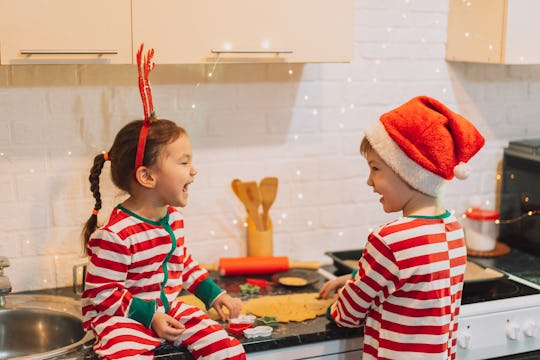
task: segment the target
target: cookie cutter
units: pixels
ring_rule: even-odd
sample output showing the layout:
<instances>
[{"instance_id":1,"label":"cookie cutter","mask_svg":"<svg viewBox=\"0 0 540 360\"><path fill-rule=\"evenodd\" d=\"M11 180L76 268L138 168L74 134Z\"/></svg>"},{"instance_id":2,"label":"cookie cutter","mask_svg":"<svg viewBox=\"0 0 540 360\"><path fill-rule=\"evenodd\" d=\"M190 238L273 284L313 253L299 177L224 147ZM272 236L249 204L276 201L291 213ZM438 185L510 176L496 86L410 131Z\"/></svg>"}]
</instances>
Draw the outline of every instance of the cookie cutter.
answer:
<instances>
[{"instance_id":1,"label":"cookie cutter","mask_svg":"<svg viewBox=\"0 0 540 360\"><path fill-rule=\"evenodd\" d=\"M257 327L245 329L243 332L245 337L248 338L267 337L271 335L273 331L273 328L269 326L255 326Z\"/></svg>"}]
</instances>

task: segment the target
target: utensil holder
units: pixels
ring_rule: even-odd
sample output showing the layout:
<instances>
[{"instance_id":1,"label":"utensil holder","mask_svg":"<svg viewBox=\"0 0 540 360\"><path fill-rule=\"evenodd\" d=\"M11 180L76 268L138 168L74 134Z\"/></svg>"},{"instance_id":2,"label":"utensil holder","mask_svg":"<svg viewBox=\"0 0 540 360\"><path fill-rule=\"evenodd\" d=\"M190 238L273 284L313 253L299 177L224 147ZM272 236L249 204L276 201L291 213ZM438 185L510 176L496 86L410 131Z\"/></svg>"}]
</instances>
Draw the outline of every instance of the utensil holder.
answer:
<instances>
[{"instance_id":1,"label":"utensil holder","mask_svg":"<svg viewBox=\"0 0 540 360\"><path fill-rule=\"evenodd\" d=\"M247 218L247 256L273 256L273 230L272 221L269 215L266 230L257 230L254 223L252 218L249 215Z\"/></svg>"}]
</instances>

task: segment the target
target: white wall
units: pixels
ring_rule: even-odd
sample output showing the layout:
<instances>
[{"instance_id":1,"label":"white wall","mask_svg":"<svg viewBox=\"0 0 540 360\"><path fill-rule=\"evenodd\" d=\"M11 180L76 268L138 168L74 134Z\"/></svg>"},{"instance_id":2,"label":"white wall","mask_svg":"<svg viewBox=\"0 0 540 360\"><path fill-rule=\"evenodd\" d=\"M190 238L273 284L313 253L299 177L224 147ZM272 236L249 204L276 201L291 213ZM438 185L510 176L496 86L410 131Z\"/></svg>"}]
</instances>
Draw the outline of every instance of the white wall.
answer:
<instances>
[{"instance_id":1,"label":"white wall","mask_svg":"<svg viewBox=\"0 0 540 360\"><path fill-rule=\"evenodd\" d=\"M368 168L357 152L363 129L382 113L421 93L436 97L471 120L487 137L487 145L472 162L474 173L467 181L455 180L447 190L446 203L448 208L461 213L471 195L480 195L484 201L495 202L497 168L508 139L540 137L540 66L509 66L451 63L444 62L447 0L356 0L355 59L351 64L274 64L218 65L212 78L206 76L212 66L158 66L151 76L156 110L159 117L173 119L186 127L194 143L194 161L199 171L192 188L186 213L187 243L200 262L216 261L219 257L245 255L244 211L229 187L231 179L258 180L267 175L278 176L281 182L277 199L271 213L275 224L274 255L287 255L295 259L329 261L323 252L363 247L368 230L395 216L383 213L375 195L365 183ZM81 262L79 232L93 205L87 178L93 156L110 146L115 133L125 123L142 115L134 66L102 65L0 66L0 255L9 257L12 266L6 270L16 291L71 285L71 265ZM101 218L123 198L112 188L106 172L102 178L106 205Z\"/></svg>"}]
</instances>

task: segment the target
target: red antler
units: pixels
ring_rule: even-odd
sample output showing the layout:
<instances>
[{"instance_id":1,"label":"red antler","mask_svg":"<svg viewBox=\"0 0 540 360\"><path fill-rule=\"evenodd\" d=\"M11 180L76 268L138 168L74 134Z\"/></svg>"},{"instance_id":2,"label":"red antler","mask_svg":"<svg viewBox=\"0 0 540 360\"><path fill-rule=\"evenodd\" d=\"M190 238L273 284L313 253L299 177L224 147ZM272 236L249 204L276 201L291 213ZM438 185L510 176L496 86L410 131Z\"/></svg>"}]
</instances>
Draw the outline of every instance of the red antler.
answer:
<instances>
[{"instance_id":1,"label":"red antler","mask_svg":"<svg viewBox=\"0 0 540 360\"><path fill-rule=\"evenodd\" d=\"M152 99L151 88L149 81L149 74L155 67L155 63L151 62L154 55L154 49L150 49L144 57L144 61L143 63L142 51L143 53L144 42L140 47L137 53L138 77L138 84L144 111L144 118L145 122L151 122L151 119L155 118Z\"/></svg>"},{"instance_id":2,"label":"red antler","mask_svg":"<svg viewBox=\"0 0 540 360\"><path fill-rule=\"evenodd\" d=\"M143 163L146 141L147 136L150 124L155 117L155 113L153 107L151 89L149 81L149 73L156 67L152 60L154 53L154 49L150 49L144 57L144 63L142 54L144 45L144 42L140 47L137 53L138 77L138 84L144 111L144 119L139 136L135 164L135 170L140 167Z\"/></svg>"}]
</instances>

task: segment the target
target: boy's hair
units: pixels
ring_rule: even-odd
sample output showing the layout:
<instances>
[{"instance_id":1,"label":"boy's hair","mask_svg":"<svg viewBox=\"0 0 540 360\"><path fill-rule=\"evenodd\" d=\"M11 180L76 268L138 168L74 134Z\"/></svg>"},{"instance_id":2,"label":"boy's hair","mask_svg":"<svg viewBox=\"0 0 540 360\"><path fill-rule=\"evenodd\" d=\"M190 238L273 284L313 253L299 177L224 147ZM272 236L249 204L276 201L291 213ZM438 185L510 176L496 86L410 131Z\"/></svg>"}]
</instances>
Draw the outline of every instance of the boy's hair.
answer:
<instances>
[{"instance_id":1,"label":"boy's hair","mask_svg":"<svg viewBox=\"0 0 540 360\"><path fill-rule=\"evenodd\" d=\"M364 136L362 139L360 146L360 154L365 157L368 151L373 150L373 148L366 137Z\"/></svg>"},{"instance_id":2,"label":"boy's hair","mask_svg":"<svg viewBox=\"0 0 540 360\"><path fill-rule=\"evenodd\" d=\"M111 177L114 184L120 189L129 193L135 181L134 167L140 130L143 120L137 120L129 123L122 128L117 134L112 146L107 155L111 162ZM169 144L177 139L181 136L186 134L185 130L172 121L164 119L160 119L152 122L152 124L149 128L144 155L144 159L143 166L151 166L155 164L162 149L165 145ZM99 177L103 168L104 164L107 159L104 153L95 156L89 177L90 185L90 189L95 199L94 211L84 226L82 233L84 248L88 253L87 244L91 234L97 229L97 213L102 207L99 181Z\"/></svg>"}]
</instances>

